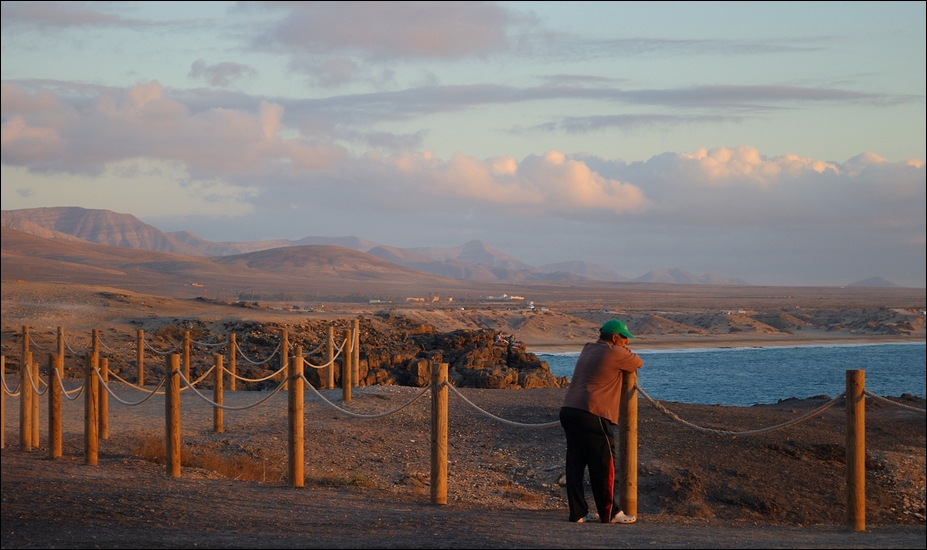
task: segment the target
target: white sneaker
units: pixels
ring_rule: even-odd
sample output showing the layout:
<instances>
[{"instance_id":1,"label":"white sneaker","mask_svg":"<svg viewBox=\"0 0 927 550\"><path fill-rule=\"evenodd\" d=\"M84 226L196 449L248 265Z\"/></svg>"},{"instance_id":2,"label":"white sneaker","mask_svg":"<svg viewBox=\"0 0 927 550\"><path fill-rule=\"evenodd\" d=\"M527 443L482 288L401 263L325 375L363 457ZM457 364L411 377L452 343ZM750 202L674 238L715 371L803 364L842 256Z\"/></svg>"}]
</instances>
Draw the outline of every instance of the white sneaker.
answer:
<instances>
[{"instance_id":1,"label":"white sneaker","mask_svg":"<svg viewBox=\"0 0 927 550\"><path fill-rule=\"evenodd\" d=\"M636 516L632 515L627 515L622 512L624 511L618 511L618 513L612 517L609 523L616 524L631 524L636 522Z\"/></svg>"},{"instance_id":2,"label":"white sneaker","mask_svg":"<svg viewBox=\"0 0 927 550\"><path fill-rule=\"evenodd\" d=\"M596 512L589 512L585 517L577 519L576 523L594 523L599 522L600 518Z\"/></svg>"}]
</instances>

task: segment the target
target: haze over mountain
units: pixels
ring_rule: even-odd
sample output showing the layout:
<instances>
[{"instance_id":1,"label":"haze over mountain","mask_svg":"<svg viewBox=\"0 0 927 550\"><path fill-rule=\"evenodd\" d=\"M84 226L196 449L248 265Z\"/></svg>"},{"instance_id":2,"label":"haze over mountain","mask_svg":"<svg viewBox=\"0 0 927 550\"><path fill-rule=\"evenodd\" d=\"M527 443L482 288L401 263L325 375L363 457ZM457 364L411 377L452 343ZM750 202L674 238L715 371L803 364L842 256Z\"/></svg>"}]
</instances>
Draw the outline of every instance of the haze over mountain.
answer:
<instances>
[{"instance_id":1,"label":"haze over mountain","mask_svg":"<svg viewBox=\"0 0 927 550\"><path fill-rule=\"evenodd\" d=\"M616 271L601 265L580 261L572 261L541 265L539 270L550 273L559 271L573 273L590 279L603 281L622 282L630 281L630 279L622 274Z\"/></svg>"},{"instance_id":2,"label":"haze over mountain","mask_svg":"<svg viewBox=\"0 0 927 550\"><path fill-rule=\"evenodd\" d=\"M846 286L855 287L878 287L882 288L895 287L901 287L898 285L881 277L873 277L851 283Z\"/></svg>"},{"instance_id":3,"label":"haze over mountain","mask_svg":"<svg viewBox=\"0 0 927 550\"><path fill-rule=\"evenodd\" d=\"M712 274L707 274L700 276L684 270L678 269L661 269L663 270L651 271L640 277L633 279L634 282L652 282L682 284L711 284L734 285L747 285L750 283L738 278L727 278Z\"/></svg>"},{"instance_id":4,"label":"haze over mountain","mask_svg":"<svg viewBox=\"0 0 927 550\"><path fill-rule=\"evenodd\" d=\"M405 249L381 244L353 236L339 237L306 237L298 240L280 239L244 242L213 242L186 231L164 232L131 215L104 210L75 207L52 207L2 211L2 226L44 238L86 242L125 248L203 257L228 257L274 249L317 245L334 246L361 252L406 268L446 278L481 282L500 281L559 281L654 282L680 284L726 284L745 285L750 283L738 278L727 278L712 274L699 276L680 269L654 270L634 280L607 267L582 261L574 261L548 264L539 268L531 266L476 239L452 248L422 247ZM306 265L322 266L304 257ZM229 261L219 260L219 264L230 265Z\"/></svg>"}]
</instances>

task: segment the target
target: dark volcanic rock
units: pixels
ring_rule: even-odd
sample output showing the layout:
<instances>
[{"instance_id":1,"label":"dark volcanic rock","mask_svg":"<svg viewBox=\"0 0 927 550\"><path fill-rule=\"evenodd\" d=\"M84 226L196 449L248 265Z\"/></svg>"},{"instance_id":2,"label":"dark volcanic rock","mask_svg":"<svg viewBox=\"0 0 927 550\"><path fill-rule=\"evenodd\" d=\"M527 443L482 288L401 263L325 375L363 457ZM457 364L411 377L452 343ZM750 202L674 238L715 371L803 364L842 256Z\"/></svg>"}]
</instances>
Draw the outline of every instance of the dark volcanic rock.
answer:
<instances>
[{"instance_id":1,"label":"dark volcanic rock","mask_svg":"<svg viewBox=\"0 0 927 550\"><path fill-rule=\"evenodd\" d=\"M461 330L445 333L438 332L434 327L388 313L359 317L359 341L358 386L393 385L424 387L430 383L432 363L449 363L449 381L456 387L492 388L558 388L568 386L569 378L552 375L548 364L523 348L514 347L510 354L506 344L496 342L497 332L492 330ZM238 380L238 389L273 389L279 384L279 376L264 379L281 368L279 349L284 329L291 354L300 346L306 359L305 376L316 388L324 387L323 380L327 380L327 369L314 368L327 363L328 331L331 326L335 346L341 348L352 320L327 321L306 319L295 325L246 321L230 322L210 327L203 323L191 324L180 318L158 327L146 327L146 332L156 337L158 348L179 348L185 330L191 331L191 338L203 343L226 342L229 334L234 333L240 350L237 354L236 374L251 381ZM213 348L206 353L194 345L190 376L195 380L213 366L212 352L228 356L227 345L212 344ZM154 379L164 374L162 361L151 360L145 368ZM339 354L335 361L334 381L340 387L342 358ZM211 381L208 376L202 387L210 387Z\"/></svg>"}]
</instances>

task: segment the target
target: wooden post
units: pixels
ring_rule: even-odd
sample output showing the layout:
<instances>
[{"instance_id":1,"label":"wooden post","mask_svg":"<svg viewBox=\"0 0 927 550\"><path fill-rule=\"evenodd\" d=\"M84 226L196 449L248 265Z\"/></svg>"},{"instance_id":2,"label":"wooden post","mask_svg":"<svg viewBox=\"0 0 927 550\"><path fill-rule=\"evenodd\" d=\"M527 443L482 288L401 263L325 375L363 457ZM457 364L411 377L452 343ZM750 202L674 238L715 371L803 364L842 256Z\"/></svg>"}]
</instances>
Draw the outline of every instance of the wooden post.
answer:
<instances>
[{"instance_id":1,"label":"wooden post","mask_svg":"<svg viewBox=\"0 0 927 550\"><path fill-rule=\"evenodd\" d=\"M846 498L847 502L846 516L847 528L854 531L865 531L865 374L865 370L846 370L846 422L847 426L846 445L846 459L847 475Z\"/></svg>"},{"instance_id":2,"label":"wooden post","mask_svg":"<svg viewBox=\"0 0 927 550\"><path fill-rule=\"evenodd\" d=\"M284 329L281 336L280 357L280 366L281 370L280 379L283 385L282 389L287 391L288 387L287 377L289 354L288 331Z\"/></svg>"},{"instance_id":3,"label":"wooden post","mask_svg":"<svg viewBox=\"0 0 927 550\"><path fill-rule=\"evenodd\" d=\"M22 357L24 362L27 355L31 354L30 347L30 331L28 325L22 325Z\"/></svg>"},{"instance_id":4,"label":"wooden post","mask_svg":"<svg viewBox=\"0 0 927 550\"><path fill-rule=\"evenodd\" d=\"M431 504L447 505L447 483L448 467L447 463L448 441L448 395L449 391L447 387L448 373L448 363L431 363L431 388L432 404L431 427Z\"/></svg>"},{"instance_id":5,"label":"wooden post","mask_svg":"<svg viewBox=\"0 0 927 550\"><path fill-rule=\"evenodd\" d=\"M326 380L323 384L323 387L327 389L335 389L334 376L334 366L333 362L334 354L334 337L333 326L329 325L327 331L327 346L326 361L329 366L326 369Z\"/></svg>"},{"instance_id":6,"label":"wooden post","mask_svg":"<svg viewBox=\"0 0 927 550\"><path fill-rule=\"evenodd\" d=\"M236 391L237 381L237 338L234 332L229 335L229 363L230 391Z\"/></svg>"},{"instance_id":7,"label":"wooden post","mask_svg":"<svg viewBox=\"0 0 927 550\"><path fill-rule=\"evenodd\" d=\"M304 487L304 384L303 380L304 360L302 356L302 346L296 346L294 356L289 360L287 376L289 384L288 399L288 417L289 421L288 440L289 474L290 482L292 487Z\"/></svg>"},{"instance_id":8,"label":"wooden post","mask_svg":"<svg viewBox=\"0 0 927 550\"><path fill-rule=\"evenodd\" d=\"M63 355L49 355L49 386L48 390L49 394L48 403L49 407L48 418L49 450L49 458L54 459L62 457L62 427L61 404L61 390L59 378L63 378Z\"/></svg>"},{"instance_id":9,"label":"wooden post","mask_svg":"<svg viewBox=\"0 0 927 550\"><path fill-rule=\"evenodd\" d=\"M165 407L166 433L165 442L167 474L172 477L179 478L181 473L180 402L180 356L172 353L167 359L168 382L165 394Z\"/></svg>"},{"instance_id":10,"label":"wooden post","mask_svg":"<svg viewBox=\"0 0 927 550\"><path fill-rule=\"evenodd\" d=\"M29 327L25 325L22 328L22 345L20 369L20 445L23 451L28 452L32 450L32 439L31 435L32 425L32 402L33 392L29 382L30 375L29 366L31 361L31 357L29 341Z\"/></svg>"},{"instance_id":11,"label":"wooden post","mask_svg":"<svg viewBox=\"0 0 927 550\"><path fill-rule=\"evenodd\" d=\"M136 352L137 364L137 385L144 386L145 382L144 365L144 330L140 329L137 332L137 348Z\"/></svg>"},{"instance_id":12,"label":"wooden post","mask_svg":"<svg viewBox=\"0 0 927 550\"><path fill-rule=\"evenodd\" d=\"M41 395L35 392L32 397L31 431L32 443L33 448L40 448L40 407ZM39 372L39 366L37 361L34 361L30 352L30 371L32 374L32 380L36 387L40 387Z\"/></svg>"},{"instance_id":13,"label":"wooden post","mask_svg":"<svg viewBox=\"0 0 927 550\"><path fill-rule=\"evenodd\" d=\"M214 356L215 369L214 367L214 392L213 401L219 405L223 405L223 355L216 353ZM224 409L218 406L213 406L214 428L214 433L223 433L223 416Z\"/></svg>"},{"instance_id":14,"label":"wooden post","mask_svg":"<svg viewBox=\"0 0 927 550\"><path fill-rule=\"evenodd\" d=\"M99 343L99 329L92 329L91 352L92 355L96 356L97 361L99 361L100 354ZM94 365L98 367L100 365L96 364Z\"/></svg>"},{"instance_id":15,"label":"wooden post","mask_svg":"<svg viewBox=\"0 0 927 550\"><path fill-rule=\"evenodd\" d=\"M62 363L65 357L65 350L64 329L60 325L57 329L57 343L58 353L57 353L61 358Z\"/></svg>"},{"instance_id":16,"label":"wooden post","mask_svg":"<svg viewBox=\"0 0 927 550\"><path fill-rule=\"evenodd\" d=\"M341 381L343 393L343 402L351 402L352 374L351 359L352 355L351 344L352 341L350 328L345 331L345 339L344 346L342 350L342 364Z\"/></svg>"},{"instance_id":17,"label":"wooden post","mask_svg":"<svg viewBox=\"0 0 927 550\"><path fill-rule=\"evenodd\" d=\"M85 398L84 425L84 441L85 447L84 456L86 465L98 465L98 397L99 385L95 371L98 361L98 356L91 353L86 356L85 371L85 383L84 394Z\"/></svg>"},{"instance_id":18,"label":"wooden post","mask_svg":"<svg viewBox=\"0 0 927 550\"><path fill-rule=\"evenodd\" d=\"M619 473L620 477L619 502L622 511L627 515L637 515L638 489L638 404L636 384L637 380L637 372L629 372L623 371L622 392L619 408Z\"/></svg>"},{"instance_id":19,"label":"wooden post","mask_svg":"<svg viewBox=\"0 0 927 550\"><path fill-rule=\"evenodd\" d=\"M353 321L352 338L352 381L354 386L356 387L360 386L359 366L359 321L356 317Z\"/></svg>"},{"instance_id":20,"label":"wooden post","mask_svg":"<svg viewBox=\"0 0 927 550\"><path fill-rule=\"evenodd\" d=\"M184 376L188 381L192 383L191 374L191 340L189 331L185 331L183 341L183 370Z\"/></svg>"},{"instance_id":21,"label":"wooden post","mask_svg":"<svg viewBox=\"0 0 927 550\"><path fill-rule=\"evenodd\" d=\"M25 353L20 368L20 445L23 451L29 452L33 449L32 428L32 419L33 409L32 402L34 395L30 382L31 371L30 373L31 354Z\"/></svg>"},{"instance_id":22,"label":"wooden post","mask_svg":"<svg viewBox=\"0 0 927 550\"><path fill-rule=\"evenodd\" d=\"M109 380L109 371L108 358L102 358L100 361L100 370L101 384L99 390L99 434L101 439L108 440L109 431L108 430L108 393L107 388Z\"/></svg>"},{"instance_id":23,"label":"wooden post","mask_svg":"<svg viewBox=\"0 0 927 550\"><path fill-rule=\"evenodd\" d=\"M0 356L0 380L3 384L3 388L0 388L0 448L5 448L5 418L6 396L5 364L6 356Z\"/></svg>"}]
</instances>

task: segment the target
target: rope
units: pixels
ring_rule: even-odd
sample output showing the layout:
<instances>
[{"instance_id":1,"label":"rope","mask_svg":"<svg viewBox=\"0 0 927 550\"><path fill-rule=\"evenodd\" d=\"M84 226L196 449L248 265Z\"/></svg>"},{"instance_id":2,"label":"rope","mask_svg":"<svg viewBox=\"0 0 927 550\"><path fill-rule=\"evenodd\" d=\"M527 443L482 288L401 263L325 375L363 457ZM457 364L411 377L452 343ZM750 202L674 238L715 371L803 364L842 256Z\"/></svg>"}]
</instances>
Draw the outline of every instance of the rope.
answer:
<instances>
[{"instance_id":1,"label":"rope","mask_svg":"<svg viewBox=\"0 0 927 550\"><path fill-rule=\"evenodd\" d=\"M48 346L44 346L44 347L37 344L33 338L31 333L29 333L29 339L30 343L39 349L42 350L48 349Z\"/></svg>"},{"instance_id":2,"label":"rope","mask_svg":"<svg viewBox=\"0 0 927 550\"><path fill-rule=\"evenodd\" d=\"M205 347L216 347L224 345L228 343L228 340L224 340L220 342L212 343L203 342L197 341L191 339L190 341L191 343Z\"/></svg>"},{"instance_id":3,"label":"rope","mask_svg":"<svg viewBox=\"0 0 927 550\"><path fill-rule=\"evenodd\" d=\"M316 369L320 369L325 368L333 364L335 360L340 356L343 348L339 348L337 353L334 355L330 361L322 365L316 365L312 364L307 361L304 362L304 365Z\"/></svg>"},{"instance_id":4,"label":"rope","mask_svg":"<svg viewBox=\"0 0 927 550\"><path fill-rule=\"evenodd\" d=\"M911 406L896 402L881 396L876 395L871 393L867 390L864 390L864 394L875 399L895 406L904 409L925 414L927 414L927 410L916 407Z\"/></svg>"},{"instance_id":5,"label":"rope","mask_svg":"<svg viewBox=\"0 0 927 550\"><path fill-rule=\"evenodd\" d=\"M132 346L123 349L115 350L106 345L102 340L98 338L98 344L109 352L114 354L119 353L123 353L128 351L132 349Z\"/></svg>"},{"instance_id":6,"label":"rope","mask_svg":"<svg viewBox=\"0 0 927 550\"><path fill-rule=\"evenodd\" d=\"M229 371L223 367L223 371L234 377L238 380L249 382L262 382L279 375L286 367L283 367L265 377L261 378L253 379L243 377L236 374L234 375Z\"/></svg>"},{"instance_id":7,"label":"rope","mask_svg":"<svg viewBox=\"0 0 927 550\"><path fill-rule=\"evenodd\" d=\"M237 341L236 341L235 345L238 351L241 355L244 360L253 365L261 365L266 363L270 361L277 353L281 349L282 341L270 356L266 359L262 361L254 361L248 358L242 350Z\"/></svg>"},{"instance_id":8,"label":"rope","mask_svg":"<svg viewBox=\"0 0 927 550\"><path fill-rule=\"evenodd\" d=\"M82 394L84 387L84 385L69 391L64 386L64 382L60 372L55 368L55 377L58 385L62 393L67 399L72 401L78 398ZM72 393L77 395L73 398L71 398Z\"/></svg>"},{"instance_id":9,"label":"rope","mask_svg":"<svg viewBox=\"0 0 927 550\"><path fill-rule=\"evenodd\" d=\"M32 376L32 369L30 368L25 369L27 376L28 382L32 389L35 394L41 396L45 394L48 390L47 383L44 391L40 391L36 386L35 381ZM42 381L40 380L38 385L42 385Z\"/></svg>"},{"instance_id":10,"label":"rope","mask_svg":"<svg viewBox=\"0 0 927 550\"><path fill-rule=\"evenodd\" d=\"M150 391L146 388L132 383L122 378L116 374L111 372L110 375L119 381L128 386L139 391L148 392ZM163 378L154 391L159 395L162 395L166 392L162 391L157 391L164 385L165 381Z\"/></svg>"},{"instance_id":11,"label":"rope","mask_svg":"<svg viewBox=\"0 0 927 550\"><path fill-rule=\"evenodd\" d=\"M769 432L791 426L799 423L826 410L845 397L845 392L836 397L824 405L798 418L773 426L756 430L740 431L732 431L712 429L699 426L681 419L658 402L653 399L643 391L637 384L634 388L656 409L669 418L679 422L688 427L701 432L727 436L750 435L754 435Z\"/></svg>"},{"instance_id":12,"label":"rope","mask_svg":"<svg viewBox=\"0 0 927 550\"><path fill-rule=\"evenodd\" d=\"M161 351L156 349L149 344L147 340L143 341L145 347L155 353L161 355L166 355L171 354L175 352L181 351L181 345L166 351Z\"/></svg>"},{"instance_id":13,"label":"rope","mask_svg":"<svg viewBox=\"0 0 927 550\"><path fill-rule=\"evenodd\" d=\"M472 402L464 396L452 385L445 383L445 386L449 387L453 392L465 402L477 411L486 416L492 419L511 426L530 428L546 428L561 425L559 420L552 422L540 424L530 424L511 421L494 415L484 410Z\"/></svg>"},{"instance_id":14,"label":"rope","mask_svg":"<svg viewBox=\"0 0 927 550\"><path fill-rule=\"evenodd\" d=\"M182 381L199 397L214 407L217 407L224 410L232 410L237 411L249 409L261 405L272 397L282 389L285 383L285 381L278 385L268 396L261 400L250 405L239 407L234 407L222 405L215 402L201 393L186 379L183 373L179 373Z\"/></svg>"},{"instance_id":15,"label":"rope","mask_svg":"<svg viewBox=\"0 0 927 550\"><path fill-rule=\"evenodd\" d=\"M321 343L313 350L308 352L304 352L303 355L304 357L320 352L325 344L326 343Z\"/></svg>"},{"instance_id":16,"label":"rope","mask_svg":"<svg viewBox=\"0 0 927 550\"><path fill-rule=\"evenodd\" d=\"M214 365L211 367L197 379L191 384L195 386L204 380L215 368L215 365Z\"/></svg>"},{"instance_id":17,"label":"rope","mask_svg":"<svg viewBox=\"0 0 927 550\"><path fill-rule=\"evenodd\" d=\"M10 390L7 384L5 377L5 373L3 373L1 379L0 377L0 382L2 382L3 390L6 394L11 396L16 397L20 395L19 391L21 386L21 380L19 380L16 386L13 390Z\"/></svg>"},{"instance_id":18,"label":"rope","mask_svg":"<svg viewBox=\"0 0 927 550\"><path fill-rule=\"evenodd\" d=\"M75 356L80 356L84 354L86 352L79 352L74 350L70 345L66 339L64 340L66 348Z\"/></svg>"},{"instance_id":19,"label":"rope","mask_svg":"<svg viewBox=\"0 0 927 550\"><path fill-rule=\"evenodd\" d=\"M110 395L120 403L129 406L135 406L143 404L157 394L159 389L164 385L165 381L163 378L154 391L148 392L148 395L141 400L136 402L132 402L126 401L117 396L103 379L101 374L98 369L94 368L94 371L103 387L107 392ZM119 380L123 381L122 379L115 375L112 375Z\"/></svg>"},{"instance_id":20,"label":"rope","mask_svg":"<svg viewBox=\"0 0 927 550\"><path fill-rule=\"evenodd\" d=\"M361 418L368 419L379 418L391 415L400 411L412 404L426 394L430 389L430 387L426 387L417 395L403 405L390 411L382 413L367 415L355 413L339 407L327 399L303 376L301 377L308 387L326 404L342 413L355 418Z\"/></svg>"}]
</instances>

